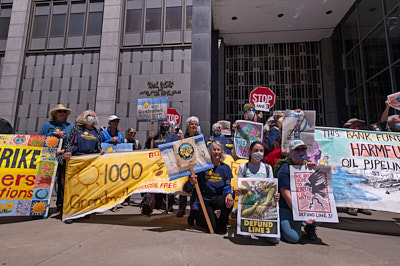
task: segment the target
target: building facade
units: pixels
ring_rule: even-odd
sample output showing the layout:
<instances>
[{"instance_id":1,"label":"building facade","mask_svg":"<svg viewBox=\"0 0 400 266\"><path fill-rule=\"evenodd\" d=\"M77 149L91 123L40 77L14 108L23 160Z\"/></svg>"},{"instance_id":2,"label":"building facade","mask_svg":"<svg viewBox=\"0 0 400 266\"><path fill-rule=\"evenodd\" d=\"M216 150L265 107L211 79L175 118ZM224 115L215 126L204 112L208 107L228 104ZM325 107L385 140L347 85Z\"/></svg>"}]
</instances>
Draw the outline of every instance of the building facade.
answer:
<instances>
[{"instance_id":1,"label":"building facade","mask_svg":"<svg viewBox=\"0 0 400 266\"><path fill-rule=\"evenodd\" d=\"M48 111L60 102L73 110L70 122L82 111L92 108L98 114L102 126L107 126L107 116L115 114L121 118L119 127L122 131L128 127L138 128L138 138L144 141L150 128L149 123L138 123L136 113L138 98L151 97L152 91L157 96L169 96L169 107L177 109L181 113L183 121L191 115L199 116L202 133L208 134L212 123L220 119L233 121L242 117L242 107L248 100L250 91L259 86L268 86L277 94L275 110L300 108L306 110L316 110L318 126L341 126L349 117L359 117L371 123L378 120L383 109L386 95L397 92L400 84L400 7L398 1L388 0L357 0L347 11L330 35L316 40L296 42L272 42L231 44L224 40L213 15L219 1L195 0L0 0L0 115L13 123L16 133L27 134L37 133L45 121L49 120Z\"/></svg>"}]
</instances>

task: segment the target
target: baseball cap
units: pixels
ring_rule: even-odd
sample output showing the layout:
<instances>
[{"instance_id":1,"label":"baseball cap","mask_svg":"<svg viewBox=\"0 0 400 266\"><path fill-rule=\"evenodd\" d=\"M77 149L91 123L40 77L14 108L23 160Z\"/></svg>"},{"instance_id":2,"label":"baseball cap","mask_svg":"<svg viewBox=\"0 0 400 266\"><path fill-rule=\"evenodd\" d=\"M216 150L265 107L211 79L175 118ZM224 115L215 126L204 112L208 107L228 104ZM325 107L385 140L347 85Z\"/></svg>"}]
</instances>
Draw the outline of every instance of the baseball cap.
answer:
<instances>
[{"instance_id":1,"label":"baseball cap","mask_svg":"<svg viewBox=\"0 0 400 266\"><path fill-rule=\"evenodd\" d=\"M108 117L108 121L119 120L121 119L119 117L115 115L112 115Z\"/></svg>"},{"instance_id":2,"label":"baseball cap","mask_svg":"<svg viewBox=\"0 0 400 266\"><path fill-rule=\"evenodd\" d=\"M254 108L255 110L255 106L254 105L250 103L246 103L243 108L243 111L246 112L251 108Z\"/></svg>"},{"instance_id":3,"label":"baseball cap","mask_svg":"<svg viewBox=\"0 0 400 266\"><path fill-rule=\"evenodd\" d=\"M302 146L304 146L306 149L307 147L303 141L301 140L294 140L292 141L291 141L289 145L289 149L290 151L294 150L299 147Z\"/></svg>"}]
</instances>

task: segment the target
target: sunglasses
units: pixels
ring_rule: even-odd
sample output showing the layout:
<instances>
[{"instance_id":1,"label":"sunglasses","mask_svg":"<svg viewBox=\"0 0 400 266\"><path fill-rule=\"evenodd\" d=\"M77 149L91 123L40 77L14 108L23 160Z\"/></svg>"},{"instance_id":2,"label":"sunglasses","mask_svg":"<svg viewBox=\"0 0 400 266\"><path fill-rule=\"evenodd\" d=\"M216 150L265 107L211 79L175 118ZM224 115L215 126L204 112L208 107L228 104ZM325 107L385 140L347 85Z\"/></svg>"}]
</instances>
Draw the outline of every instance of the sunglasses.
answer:
<instances>
[{"instance_id":1,"label":"sunglasses","mask_svg":"<svg viewBox=\"0 0 400 266\"><path fill-rule=\"evenodd\" d=\"M307 148L302 148L300 149L296 149L295 148L294 153L306 152L307 150Z\"/></svg>"},{"instance_id":2,"label":"sunglasses","mask_svg":"<svg viewBox=\"0 0 400 266\"><path fill-rule=\"evenodd\" d=\"M136 132L129 132L129 134L136 134Z\"/></svg>"},{"instance_id":3,"label":"sunglasses","mask_svg":"<svg viewBox=\"0 0 400 266\"><path fill-rule=\"evenodd\" d=\"M57 113L65 113L66 115L67 111L68 110L57 110Z\"/></svg>"},{"instance_id":4,"label":"sunglasses","mask_svg":"<svg viewBox=\"0 0 400 266\"><path fill-rule=\"evenodd\" d=\"M257 112L254 110L248 110L249 114L251 112Z\"/></svg>"}]
</instances>

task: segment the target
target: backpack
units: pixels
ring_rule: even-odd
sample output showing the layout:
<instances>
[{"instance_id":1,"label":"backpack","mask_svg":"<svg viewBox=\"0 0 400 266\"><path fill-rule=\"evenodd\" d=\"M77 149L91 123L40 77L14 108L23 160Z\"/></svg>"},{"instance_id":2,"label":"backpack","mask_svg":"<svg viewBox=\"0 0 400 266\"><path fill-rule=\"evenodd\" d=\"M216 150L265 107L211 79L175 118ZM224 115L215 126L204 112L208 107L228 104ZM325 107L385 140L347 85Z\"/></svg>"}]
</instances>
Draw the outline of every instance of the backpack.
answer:
<instances>
[{"instance_id":1,"label":"backpack","mask_svg":"<svg viewBox=\"0 0 400 266\"><path fill-rule=\"evenodd\" d=\"M274 177L277 177L277 173L278 173L283 164L287 163L288 165L292 165L294 164L292 160L293 159L287 158L283 159L282 159L277 162L273 169Z\"/></svg>"}]
</instances>

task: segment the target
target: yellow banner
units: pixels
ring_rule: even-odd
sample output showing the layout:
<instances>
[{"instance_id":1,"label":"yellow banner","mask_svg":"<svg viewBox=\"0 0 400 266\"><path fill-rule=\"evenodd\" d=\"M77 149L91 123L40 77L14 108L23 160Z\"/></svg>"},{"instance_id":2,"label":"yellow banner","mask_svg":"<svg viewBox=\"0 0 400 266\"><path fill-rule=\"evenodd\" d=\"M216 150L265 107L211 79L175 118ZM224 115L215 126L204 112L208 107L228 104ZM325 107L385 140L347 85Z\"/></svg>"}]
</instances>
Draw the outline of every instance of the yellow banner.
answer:
<instances>
[{"instance_id":1,"label":"yellow banner","mask_svg":"<svg viewBox=\"0 0 400 266\"><path fill-rule=\"evenodd\" d=\"M238 188L238 179L237 179L239 168L240 165L248 162L248 159L241 159L233 160L235 159L231 156L225 156L224 163L228 165L231 169L233 177L233 178L231 181L231 186L233 191ZM240 198L236 195L234 199L234 208L238 208L238 200Z\"/></svg>"},{"instance_id":2,"label":"yellow banner","mask_svg":"<svg viewBox=\"0 0 400 266\"><path fill-rule=\"evenodd\" d=\"M94 212L103 212L122 202L129 196L134 193L141 193L145 192L158 193L172 193L182 191L183 184L189 179L185 177L170 181L163 161L159 149L147 150L130 152L112 153L101 155L97 154L72 157L67 164L65 180L65 188L63 214L63 220L79 218ZM231 156L227 156L225 162L231 167L234 177L232 181L233 187L237 188L237 174L239 165L248 161L242 160L234 161Z\"/></svg>"},{"instance_id":3,"label":"yellow banner","mask_svg":"<svg viewBox=\"0 0 400 266\"><path fill-rule=\"evenodd\" d=\"M132 152L112 153L101 155L88 155L73 157L68 161L65 179L65 188L63 214L63 220L82 217L91 213L104 211L111 208L124 200L133 193L149 192L160 193L173 193L178 191L182 191L183 184L187 181L187 176L173 181L169 181L166 169L159 150L157 149Z\"/></svg>"},{"instance_id":4,"label":"yellow banner","mask_svg":"<svg viewBox=\"0 0 400 266\"><path fill-rule=\"evenodd\" d=\"M33 216L37 215L42 216L47 214L52 189L57 166L56 152L60 149L61 143L56 137L46 137L43 135L0 135L0 216Z\"/></svg>"}]
</instances>

